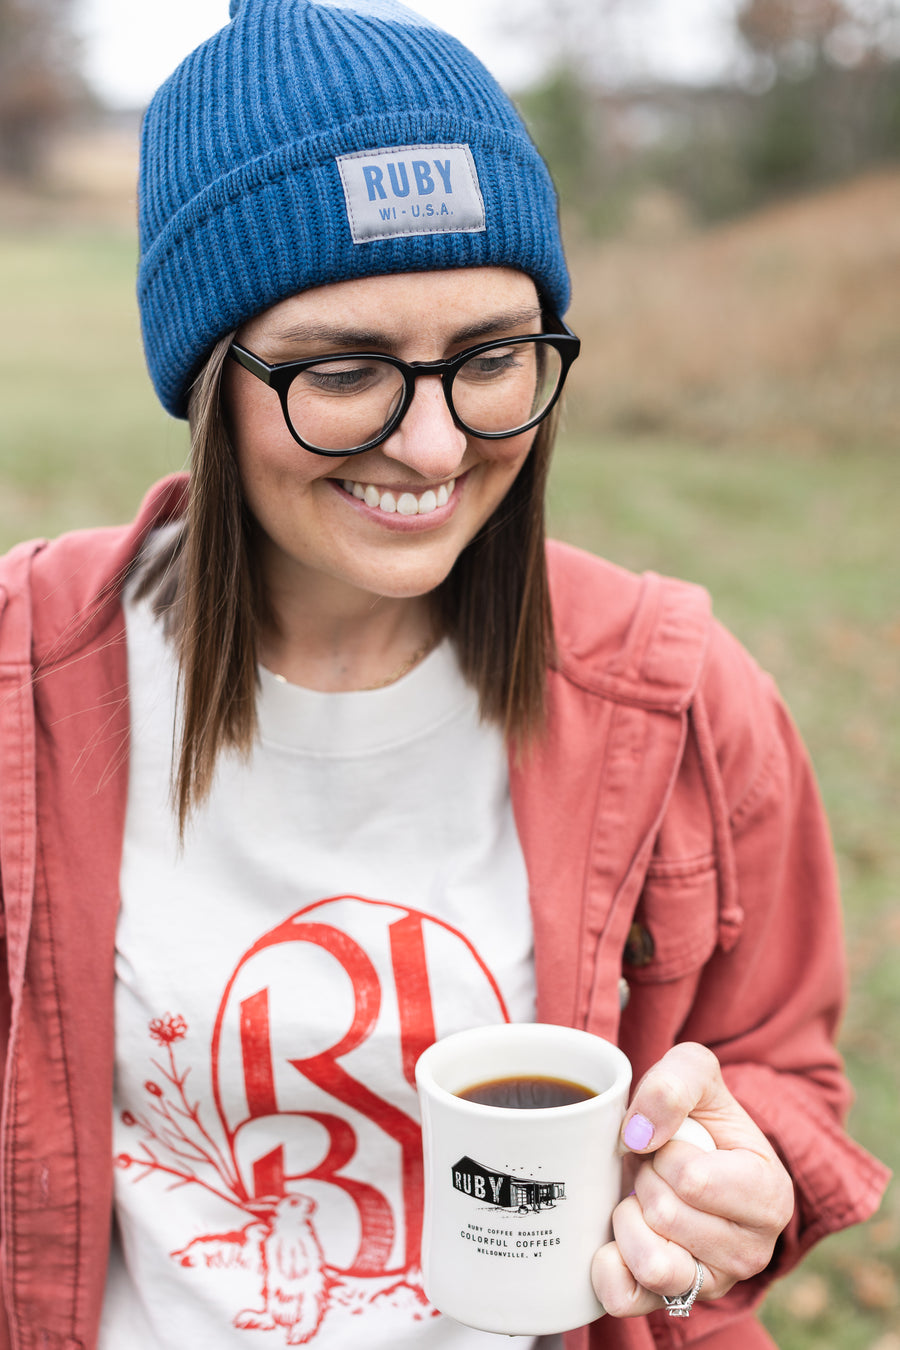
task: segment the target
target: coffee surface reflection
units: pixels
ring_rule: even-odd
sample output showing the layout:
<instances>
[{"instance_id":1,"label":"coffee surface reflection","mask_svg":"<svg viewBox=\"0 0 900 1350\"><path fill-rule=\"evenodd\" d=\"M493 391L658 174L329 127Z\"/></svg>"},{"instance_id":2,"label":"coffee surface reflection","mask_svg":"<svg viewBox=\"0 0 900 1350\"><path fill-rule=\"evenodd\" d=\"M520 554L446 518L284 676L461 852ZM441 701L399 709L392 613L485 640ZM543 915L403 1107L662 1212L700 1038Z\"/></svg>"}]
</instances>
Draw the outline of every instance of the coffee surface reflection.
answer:
<instances>
[{"instance_id":1,"label":"coffee surface reflection","mask_svg":"<svg viewBox=\"0 0 900 1350\"><path fill-rule=\"evenodd\" d=\"M592 1089L573 1081L551 1077L527 1076L511 1076L478 1083L458 1091L455 1095L472 1103L500 1108L519 1109L542 1109L571 1105L588 1100L597 1095Z\"/></svg>"}]
</instances>

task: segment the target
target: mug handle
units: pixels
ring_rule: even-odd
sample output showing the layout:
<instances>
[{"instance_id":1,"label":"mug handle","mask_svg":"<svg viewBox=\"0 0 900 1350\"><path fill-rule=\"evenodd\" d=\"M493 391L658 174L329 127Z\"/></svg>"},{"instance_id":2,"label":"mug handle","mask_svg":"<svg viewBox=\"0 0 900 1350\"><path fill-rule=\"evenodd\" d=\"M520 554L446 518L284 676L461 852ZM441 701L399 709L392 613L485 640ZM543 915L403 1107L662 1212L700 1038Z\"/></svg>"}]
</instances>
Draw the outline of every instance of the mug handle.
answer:
<instances>
[{"instance_id":1,"label":"mug handle","mask_svg":"<svg viewBox=\"0 0 900 1350\"><path fill-rule=\"evenodd\" d=\"M708 1130L697 1120L692 1117L687 1117L671 1138L689 1143L705 1152L716 1151L716 1146Z\"/></svg>"}]
</instances>

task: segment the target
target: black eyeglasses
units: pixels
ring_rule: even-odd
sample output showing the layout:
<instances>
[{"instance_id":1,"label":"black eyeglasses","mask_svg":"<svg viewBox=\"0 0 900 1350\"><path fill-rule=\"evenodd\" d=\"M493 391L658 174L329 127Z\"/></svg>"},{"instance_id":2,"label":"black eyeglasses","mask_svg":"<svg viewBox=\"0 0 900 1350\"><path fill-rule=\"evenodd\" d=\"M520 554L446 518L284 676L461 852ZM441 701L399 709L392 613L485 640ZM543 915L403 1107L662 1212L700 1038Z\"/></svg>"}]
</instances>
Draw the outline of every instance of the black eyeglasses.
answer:
<instances>
[{"instance_id":1,"label":"black eyeglasses","mask_svg":"<svg viewBox=\"0 0 900 1350\"><path fill-rule=\"evenodd\" d=\"M381 444L397 429L414 399L416 379L421 375L440 375L447 405L457 427L482 439L503 439L525 432L544 419L559 399L569 368L580 352L580 341L562 321L557 321L560 331L495 340L469 348L448 359L408 363L390 355L371 353L344 353L270 365L236 342L230 345L229 356L277 393L290 434L304 449L326 456L345 456L360 453Z\"/></svg>"}]
</instances>

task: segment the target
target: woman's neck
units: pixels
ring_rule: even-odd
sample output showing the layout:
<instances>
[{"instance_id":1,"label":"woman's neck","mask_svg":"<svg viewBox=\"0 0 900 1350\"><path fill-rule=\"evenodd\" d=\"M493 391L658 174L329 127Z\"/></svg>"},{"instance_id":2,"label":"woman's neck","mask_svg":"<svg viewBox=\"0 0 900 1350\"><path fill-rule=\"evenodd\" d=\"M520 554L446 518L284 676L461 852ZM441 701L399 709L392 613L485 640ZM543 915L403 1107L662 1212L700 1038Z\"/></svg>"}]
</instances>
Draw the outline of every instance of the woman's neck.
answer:
<instances>
[{"instance_id":1,"label":"woman's neck","mask_svg":"<svg viewBox=\"0 0 900 1350\"><path fill-rule=\"evenodd\" d=\"M317 603L307 596L272 597L278 623L267 626L260 635L260 664L293 684L329 693L380 688L408 673L435 645L436 635L431 605L427 596L400 599L368 595L351 604L346 596L343 604L335 604L335 595Z\"/></svg>"}]
</instances>

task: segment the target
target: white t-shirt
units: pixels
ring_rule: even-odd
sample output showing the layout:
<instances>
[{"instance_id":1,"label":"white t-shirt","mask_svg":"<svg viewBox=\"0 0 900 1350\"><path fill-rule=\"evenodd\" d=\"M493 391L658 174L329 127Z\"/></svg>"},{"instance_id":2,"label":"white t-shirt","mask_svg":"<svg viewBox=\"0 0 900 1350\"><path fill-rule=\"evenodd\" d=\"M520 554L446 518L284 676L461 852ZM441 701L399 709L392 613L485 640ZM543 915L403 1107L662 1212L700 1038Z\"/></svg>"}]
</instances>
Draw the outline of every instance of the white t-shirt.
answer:
<instances>
[{"instance_id":1,"label":"white t-shirt","mask_svg":"<svg viewBox=\"0 0 900 1350\"><path fill-rule=\"evenodd\" d=\"M413 1071L416 1055L435 1038L474 1024L534 1018L534 975L526 874L510 806L506 758L500 734L479 722L476 694L462 680L451 645L445 643L400 682L375 692L324 694L290 686L262 670L259 703L260 737L249 758L222 756L209 802L196 815L180 852L169 798L176 678L172 653L147 603L126 605L132 735L116 958L115 1205L117 1222L100 1340L101 1350L252 1350L305 1343L322 1350L368 1349L473 1350L494 1340L434 1314L421 1292L418 1257L421 1198L420 1137Z\"/></svg>"}]
</instances>

